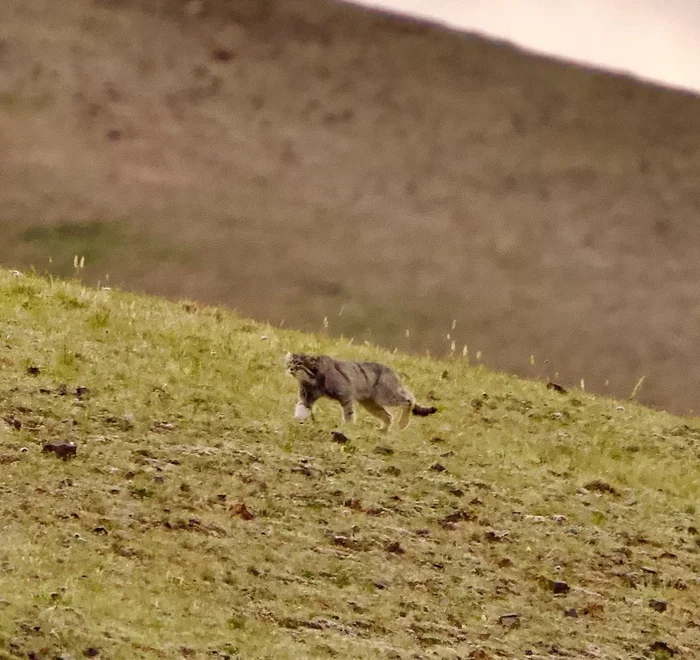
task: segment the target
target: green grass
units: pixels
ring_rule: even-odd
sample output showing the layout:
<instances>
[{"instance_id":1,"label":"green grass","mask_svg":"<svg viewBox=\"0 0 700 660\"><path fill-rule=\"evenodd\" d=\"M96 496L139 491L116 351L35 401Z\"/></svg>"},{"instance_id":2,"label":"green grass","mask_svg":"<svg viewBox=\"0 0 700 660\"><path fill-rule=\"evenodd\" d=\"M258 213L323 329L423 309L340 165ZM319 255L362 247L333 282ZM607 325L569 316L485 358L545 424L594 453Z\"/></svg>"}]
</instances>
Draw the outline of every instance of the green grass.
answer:
<instances>
[{"instance_id":1,"label":"green grass","mask_svg":"<svg viewBox=\"0 0 700 660\"><path fill-rule=\"evenodd\" d=\"M437 362L278 329L239 318L226 310L165 301L0 271L0 526L0 658L54 658L64 652L79 657L92 647L104 658L419 658L574 657L629 658L665 653L662 641L688 659L700 655L700 541L697 505L700 488L700 425L695 421L577 392L562 395L530 382L491 373L458 360ZM285 351L323 351L342 357L379 359L397 369L423 401L435 401L441 412L386 437L362 414L346 446L330 441L339 413L332 401L320 404L316 423L301 425L292 419L296 383L283 370ZM76 441L78 456L66 462L40 450L48 440ZM501 626L500 615L519 613L520 627ZM566 580L569 593L553 595L550 580ZM652 597L669 602L665 613L648 607Z\"/></svg>"}]
</instances>

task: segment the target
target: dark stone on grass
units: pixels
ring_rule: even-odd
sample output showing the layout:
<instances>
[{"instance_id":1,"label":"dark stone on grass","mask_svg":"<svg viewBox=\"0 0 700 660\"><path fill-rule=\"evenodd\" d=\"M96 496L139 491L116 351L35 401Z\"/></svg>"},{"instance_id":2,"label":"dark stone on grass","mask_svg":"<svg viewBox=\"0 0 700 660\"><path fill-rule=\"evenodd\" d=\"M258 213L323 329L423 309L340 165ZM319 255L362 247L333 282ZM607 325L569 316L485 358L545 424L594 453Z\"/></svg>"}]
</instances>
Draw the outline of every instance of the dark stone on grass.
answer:
<instances>
[{"instance_id":1,"label":"dark stone on grass","mask_svg":"<svg viewBox=\"0 0 700 660\"><path fill-rule=\"evenodd\" d=\"M567 594L570 590L570 586L566 582L559 580L549 580L549 586L552 592L558 595Z\"/></svg>"},{"instance_id":2,"label":"dark stone on grass","mask_svg":"<svg viewBox=\"0 0 700 660\"><path fill-rule=\"evenodd\" d=\"M569 608L564 611L565 616L572 618L578 618L578 611L574 608Z\"/></svg>"},{"instance_id":3,"label":"dark stone on grass","mask_svg":"<svg viewBox=\"0 0 700 660\"><path fill-rule=\"evenodd\" d=\"M432 465L430 469L434 471L439 473L444 472L448 469L440 463L436 463Z\"/></svg>"},{"instance_id":4,"label":"dark stone on grass","mask_svg":"<svg viewBox=\"0 0 700 660\"><path fill-rule=\"evenodd\" d=\"M670 658L676 654L676 650L670 647L666 642L660 640L653 642L650 646L651 652L666 653Z\"/></svg>"},{"instance_id":5,"label":"dark stone on grass","mask_svg":"<svg viewBox=\"0 0 700 660\"><path fill-rule=\"evenodd\" d=\"M519 627L521 622L520 619L520 615L516 613L510 613L499 616L499 624L504 627L510 629Z\"/></svg>"},{"instance_id":6,"label":"dark stone on grass","mask_svg":"<svg viewBox=\"0 0 700 660\"><path fill-rule=\"evenodd\" d=\"M100 653L99 649L95 647L89 647L83 651L83 655L86 657L91 658L98 657Z\"/></svg>"},{"instance_id":7,"label":"dark stone on grass","mask_svg":"<svg viewBox=\"0 0 700 660\"><path fill-rule=\"evenodd\" d=\"M554 382L548 382L547 385L547 389L563 394L567 394L567 390L562 386Z\"/></svg>"},{"instance_id":8,"label":"dark stone on grass","mask_svg":"<svg viewBox=\"0 0 700 660\"><path fill-rule=\"evenodd\" d=\"M350 442L349 438L341 432L337 431L332 431L331 433L332 437L332 441L341 444L345 444Z\"/></svg>"},{"instance_id":9,"label":"dark stone on grass","mask_svg":"<svg viewBox=\"0 0 700 660\"><path fill-rule=\"evenodd\" d=\"M77 445L73 442L66 443L52 442L44 444L42 451L45 453L53 453L64 460L75 457L77 453Z\"/></svg>"},{"instance_id":10,"label":"dark stone on grass","mask_svg":"<svg viewBox=\"0 0 700 660\"><path fill-rule=\"evenodd\" d=\"M399 542L391 542L386 548L387 552L400 555L405 554L405 550L402 547Z\"/></svg>"},{"instance_id":11,"label":"dark stone on grass","mask_svg":"<svg viewBox=\"0 0 700 660\"><path fill-rule=\"evenodd\" d=\"M667 602L662 600L652 599L649 602L649 607L657 612L662 613L666 611L668 606Z\"/></svg>"},{"instance_id":12,"label":"dark stone on grass","mask_svg":"<svg viewBox=\"0 0 700 660\"><path fill-rule=\"evenodd\" d=\"M36 376L40 375L41 372L39 367L35 366L30 366L28 367L27 368L27 374L32 376Z\"/></svg>"},{"instance_id":13,"label":"dark stone on grass","mask_svg":"<svg viewBox=\"0 0 700 660\"><path fill-rule=\"evenodd\" d=\"M381 455L390 456L394 454L394 450L392 448L385 446L381 445L377 445L379 446L375 447L374 452Z\"/></svg>"},{"instance_id":14,"label":"dark stone on grass","mask_svg":"<svg viewBox=\"0 0 700 660\"><path fill-rule=\"evenodd\" d=\"M469 660L491 660L492 656L488 654L484 649L478 648L480 649L475 649L471 651L469 655L467 656Z\"/></svg>"}]
</instances>

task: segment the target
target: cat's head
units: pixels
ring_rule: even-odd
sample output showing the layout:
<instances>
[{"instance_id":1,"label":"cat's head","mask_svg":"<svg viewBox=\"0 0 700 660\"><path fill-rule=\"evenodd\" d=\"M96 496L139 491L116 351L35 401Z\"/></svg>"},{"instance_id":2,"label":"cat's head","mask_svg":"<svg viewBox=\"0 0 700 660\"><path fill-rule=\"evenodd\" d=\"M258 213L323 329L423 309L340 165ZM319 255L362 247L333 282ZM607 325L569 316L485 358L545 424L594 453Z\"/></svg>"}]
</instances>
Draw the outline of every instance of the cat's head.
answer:
<instances>
[{"instance_id":1,"label":"cat's head","mask_svg":"<svg viewBox=\"0 0 700 660\"><path fill-rule=\"evenodd\" d=\"M304 354L294 354L287 352L285 359L286 371L297 379L302 382L308 382L313 380L316 376L318 372L318 357Z\"/></svg>"}]
</instances>

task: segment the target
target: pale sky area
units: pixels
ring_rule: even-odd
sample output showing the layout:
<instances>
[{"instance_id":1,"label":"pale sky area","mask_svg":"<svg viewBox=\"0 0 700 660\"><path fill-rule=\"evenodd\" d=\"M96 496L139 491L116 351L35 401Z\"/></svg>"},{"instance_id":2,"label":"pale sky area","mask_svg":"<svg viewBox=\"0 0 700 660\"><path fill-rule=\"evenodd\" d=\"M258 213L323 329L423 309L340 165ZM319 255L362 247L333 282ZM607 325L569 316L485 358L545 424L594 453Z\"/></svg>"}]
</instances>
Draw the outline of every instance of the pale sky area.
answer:
<instances>
[{"instance_id":1,"label":"pale sky area","mask_svg":"<svg viewBox=\"0 0 700 660\"><path fill-rule=\"evenodd\" d=\"M442 21L455 27L507 40L527 49L612 70L625 72L671 86L700 91L700 0L354 0L355 2Z\"/></svg>"}]
</instances>

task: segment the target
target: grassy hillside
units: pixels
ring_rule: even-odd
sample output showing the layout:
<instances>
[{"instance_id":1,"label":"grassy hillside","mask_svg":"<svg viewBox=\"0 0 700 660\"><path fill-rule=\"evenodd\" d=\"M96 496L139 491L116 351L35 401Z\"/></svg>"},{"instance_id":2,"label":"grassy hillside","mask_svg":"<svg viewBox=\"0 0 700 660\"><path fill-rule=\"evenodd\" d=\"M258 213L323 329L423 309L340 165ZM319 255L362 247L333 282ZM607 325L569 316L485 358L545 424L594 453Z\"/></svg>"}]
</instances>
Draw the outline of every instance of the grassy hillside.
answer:
<instances>
[{"instance_id":1,"label":"grassy hillside","mask_svg":"<svg viewBox=\"0 0 700 660\"><path fill-rule=\"evenodd\" d=\"M86 256L86 282L110 281L124 288L227 305L255 318L313 331L329 316L330 330L403 350L445 352L451 320L458 321L453 337L494 368L530 376L529 355L547 360L569 385L585 378L587 389L626 397L643 375L642 401L684 412L697 408L697 390L687 384L700 382L698 182L700 178L700 100L689 95L533 57L507 45L371 12L328 0L115 0L89 3L84 0L3 0L0 4L0 264L69 275L74 254Z\"/></svg>"},{"instance_id":2,"label":"grassy hillside","mask_svg":"<svg viewBox=\"0 0 700 660\"><path fill-rule=\"evenodd\" d=\"M700 655L700 513L700 427L696 422L577 392L560 395L539 382L526 382L470 367L461 359L437 362L257 324L221 309L181 304L0 271L0 465L0 612L0 658L54 658L63 653L110 658L476 658L521 657L666 658L671 650L688 659ZM292 418L296 382L284 373L283 356L287 349L382 360L397 369L423 399L441 406L438 416L414 420L408 430L381 436L373 420L361 415L346 444L334 443L330 433L339 417L334 403L321 404L316 423L300 424ZM77 456L65 461L41 449L49 441L77 442Z\"/></svg>"}]
</instances>

